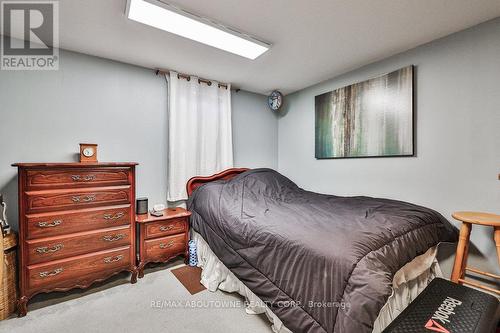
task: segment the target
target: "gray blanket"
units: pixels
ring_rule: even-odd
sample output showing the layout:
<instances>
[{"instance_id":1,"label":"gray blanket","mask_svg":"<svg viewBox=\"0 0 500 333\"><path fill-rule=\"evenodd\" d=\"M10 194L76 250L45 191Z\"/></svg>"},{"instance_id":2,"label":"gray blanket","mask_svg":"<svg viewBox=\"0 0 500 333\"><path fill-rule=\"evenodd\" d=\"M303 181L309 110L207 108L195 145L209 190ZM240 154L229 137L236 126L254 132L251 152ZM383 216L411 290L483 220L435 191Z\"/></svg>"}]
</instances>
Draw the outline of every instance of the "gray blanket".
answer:
<instances>
[{"instance_id":1,"label":"gray blanket","mask_svg":"<svg viewBox=\"0 0 500 333\"><path fill-rule=\"evenodd\" d=\"M202 186L195 191L188 201L188 207L193 213L191 220L192 228L202 235L218 258L283 321L286 327L295 332L371 332L375 319L391 293L393 275L405 264L441 241L456 241L456 231L445 218L433 210L400 201L363 197L342 197L315 193L303 190L287 178L270 169L255 169L243 173L228 181L216 181Z\"/></svg>"}]
</instances>

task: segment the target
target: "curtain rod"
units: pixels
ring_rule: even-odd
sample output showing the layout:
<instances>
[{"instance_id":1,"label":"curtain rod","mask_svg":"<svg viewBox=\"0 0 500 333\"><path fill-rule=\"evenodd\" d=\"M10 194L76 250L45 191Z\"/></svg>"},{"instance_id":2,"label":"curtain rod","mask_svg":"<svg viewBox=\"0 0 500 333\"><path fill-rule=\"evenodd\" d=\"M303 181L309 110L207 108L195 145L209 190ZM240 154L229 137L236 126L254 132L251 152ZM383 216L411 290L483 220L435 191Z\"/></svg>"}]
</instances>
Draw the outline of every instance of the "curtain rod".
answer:
<instances>
[{"instance_id":1,"label":"curtain rod","mask_svg":"<svg viewBox=\"0 0 500 333\"><path fill-rule=\"evenodd\" d=\"M170 74L170 70L156 69L155 70L155 74L158 75L168 75ZM178 78L182 78L188 80L186 81L190 81L191 77L191 75L182 73L177 73ZM202 78L198 78L198 83L204 83L210 86L212 85L212 81L207 79ZM218 83L218 87L221 88L227 89L228 85L229 84L223 83ZM239 90L241 89L233 89L237 92L241 91Z\"/></svg>"}]
</instances>

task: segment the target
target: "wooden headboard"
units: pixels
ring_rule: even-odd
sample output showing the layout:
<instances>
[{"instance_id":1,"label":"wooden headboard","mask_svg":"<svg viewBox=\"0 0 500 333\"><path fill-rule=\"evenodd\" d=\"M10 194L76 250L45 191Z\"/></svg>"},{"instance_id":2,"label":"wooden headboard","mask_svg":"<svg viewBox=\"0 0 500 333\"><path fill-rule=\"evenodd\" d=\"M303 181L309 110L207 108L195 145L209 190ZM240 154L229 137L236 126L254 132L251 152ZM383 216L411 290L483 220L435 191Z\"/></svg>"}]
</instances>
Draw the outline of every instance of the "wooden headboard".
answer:
<instances>
[{"instance_id":1,"label":"wooden headboard","mask_svg":"<svg viewBox=\"0 0 500 333\"><path fill-rule=\"evenodd\" d=\"M198 187L206 183L211 182L217 180L223 179L225 180L230 179L243 172L250 170L247 168L231 168L218 173L211 176L199 176L193 177L188 181L187 186L187 192L188 196L191 196L192 192Z\"/></svg>"}]
</instances>

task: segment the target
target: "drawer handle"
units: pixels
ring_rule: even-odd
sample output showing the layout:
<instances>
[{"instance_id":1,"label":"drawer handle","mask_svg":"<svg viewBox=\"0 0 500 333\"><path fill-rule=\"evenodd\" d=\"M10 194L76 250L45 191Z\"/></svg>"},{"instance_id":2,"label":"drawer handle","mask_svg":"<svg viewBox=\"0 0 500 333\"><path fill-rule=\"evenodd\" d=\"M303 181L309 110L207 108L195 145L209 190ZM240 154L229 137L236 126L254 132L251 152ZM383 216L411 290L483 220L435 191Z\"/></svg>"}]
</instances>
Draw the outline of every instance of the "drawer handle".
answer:
<instances>
[{"instance_id":1,"label":"drawer handle","mask_svg":"<svg viewBox=\"0 0 500 333\"><path fill-rule=\"evenodd\" d=\"M59 274L63 272L65 270L62 268L58 268L52 271L50 271L40 272L39 275L42 279L43 278L54 276Z\"/></svg>"},{"instance_id":2,"label":"drawer handle","mask_svg":"<svg viewBox=\"0 0 500 333\"><path fill-rule=\"evenodd\" d=\"M36 252L39 254L43 254L52 253L59 251L64 248L63 244L56 244L50 248L48 247L40 247L36 248Z\"/></svg>"},{"instance_id":3,"label":"drawer handle","mask_svg":"<svg viewBox=\"0 0 500 333\"><path fill-rule=\"evenodd\" d=\"M71 177L73 181L77 182L78 181L92 181L96 180L96 176L94 175L86 175L82 177L81 175L72 175Z\"/></svg>"},{"instance_id":4,"label":"drawer handle","mask_svg":"<svg viewBox=\"0 0 500 333\"><path fill-rule=\"evenodd\" d=\"M123 259L125 257L122 255L117 255L119 256L111 257L105 257L104 259L104 263L110 263L117 262Z\"/></svg>"},{"instance_id":5,"label":"drawer handle","mask_svg":"<svg viewBox=\"0 0 500 333\"><path fill-rule=\"evenodd\" d=\"M110 235L103 236L103 240L109 242L117 241L123 239L125 236L125 234L118 234L114 236Z\"/></svg>"},{"instance_id":6,"label":"drawer handle","mask_svg":"<svg viewBox=\"0 0 500 333\"><path fill-rule=\"evenodd\" d=\"M48 222L38 222L38 226L42 228L45 228L54 227L58 226L62 224L62 220L54 220L52 223Z\"/></svg>"},{"instance_id":7,"label":"drawer handle","mask_svg":"<svg viewBox=\"0 0 500 333\"><path fill-rule=\"evenodd\" d=\"M165 244L166 243L160 243L159 247L161 248L159 249L164 249L169 248L173 246L174 246L174 241L169 241L169 242Z\"/></svg>"},{"instance_id":8,"label":"drawer handle","mask_svg":"<svg viewBox=\"0 0 500 333\"><path fill-rule=\"evenodd\" d=\"M89 195L85 196L74 196L72 197L72 201L76 203L83 202L91 202L96 200L96 196L94 195Z\"/></svg>"},{"instance_id":9,"label":"drawer handle","mask_svg":"<svg viewBox=\"0 0 500 333\"><path fill-rule=\"evenodd\" d=\"M161 231L169 231L175 228L174 227L173 225L169 225L167 226L162 226L158 229Z\"/></svg>"},{"instance_id":10,"label":"drawer handle","mask_svg":"<svg viewBox=\"0 0 500 333\"><path fill-rule=\"evenodd\" d=\"M119 212L115 214L104 214L103 218L106 220L117 220L125 216L125 213L121 212Z\"/></svg>"}]
</instances>

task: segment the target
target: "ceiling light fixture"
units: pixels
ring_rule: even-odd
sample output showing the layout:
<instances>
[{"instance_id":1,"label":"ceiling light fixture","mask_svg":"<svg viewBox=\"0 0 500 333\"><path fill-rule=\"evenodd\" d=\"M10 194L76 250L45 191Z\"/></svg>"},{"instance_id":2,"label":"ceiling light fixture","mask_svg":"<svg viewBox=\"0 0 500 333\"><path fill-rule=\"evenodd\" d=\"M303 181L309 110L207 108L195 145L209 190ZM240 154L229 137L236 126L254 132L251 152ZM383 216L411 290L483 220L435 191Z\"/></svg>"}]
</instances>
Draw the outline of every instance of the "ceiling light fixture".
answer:
<instances>
[{"instance_id":1,"label":"ceiling light fixture","mask_svg":"<svg viewBox=\"0 0 500 333\"><path fill-rule=\"evenodd\" d=\"M195 41L208 45L254 60L269 49L271 45L258 40L242 33L235 31L224 26L210 21L159 1L152 2L143 0L128 0L127 5L127 18Z\"/></svg>"}]
</instances>

